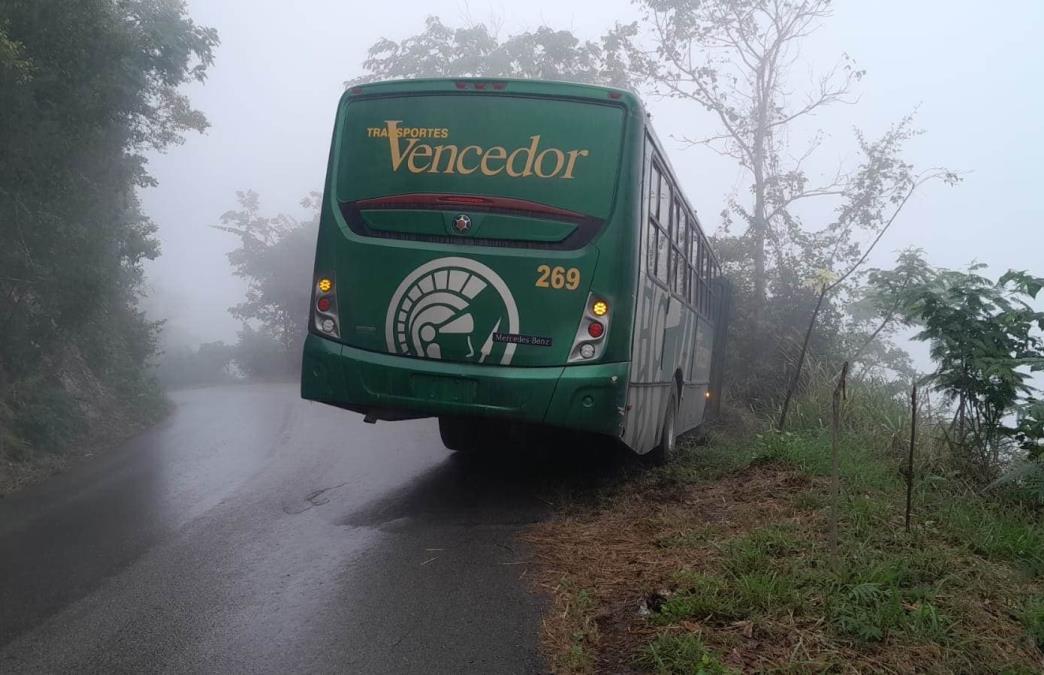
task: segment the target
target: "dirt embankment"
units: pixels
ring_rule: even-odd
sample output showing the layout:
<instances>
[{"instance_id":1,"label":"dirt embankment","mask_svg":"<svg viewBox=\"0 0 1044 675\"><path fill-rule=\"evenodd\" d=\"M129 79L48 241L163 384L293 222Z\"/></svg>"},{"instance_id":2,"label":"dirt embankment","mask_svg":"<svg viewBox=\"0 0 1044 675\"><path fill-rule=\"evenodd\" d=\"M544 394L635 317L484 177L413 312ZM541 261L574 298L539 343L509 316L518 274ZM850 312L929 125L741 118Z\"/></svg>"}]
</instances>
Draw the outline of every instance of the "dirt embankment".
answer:
<instances>
[{"instance_id":1,"label":"dirt embankment","mask_svg":"<svg viewBox=\"0 0 1044 675\"><path fill-rule=\"evenodd\" d=\"M524 536L536 553L535 583L552 601L542 627L544 650L554 672L893 672L1041 672L1044 659L1033 638L1033 618L1027 618L1027 600L1041 595L1040 583L1009 565L976 554L955 536L928 519L914 535L904 535L900 510L892 507L892 495L847 489L842 508L840 552L834 557L827 542L830 495L828 478L804 472L786 461L758 460L719 476L702 476L698 460L626 482L598 504L568 507L556 518L533 526Z\"/></svg>"}]
</instances>

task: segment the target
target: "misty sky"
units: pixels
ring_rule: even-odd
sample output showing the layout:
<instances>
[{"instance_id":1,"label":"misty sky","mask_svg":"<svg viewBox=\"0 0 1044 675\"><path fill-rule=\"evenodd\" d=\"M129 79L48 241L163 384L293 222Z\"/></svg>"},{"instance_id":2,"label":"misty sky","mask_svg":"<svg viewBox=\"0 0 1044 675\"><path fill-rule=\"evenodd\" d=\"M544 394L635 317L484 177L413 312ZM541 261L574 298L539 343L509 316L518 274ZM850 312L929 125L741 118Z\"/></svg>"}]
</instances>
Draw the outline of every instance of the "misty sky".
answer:
<instances>
[{"instance_id":1,"label":"misty sky","mask_svg":"<svg viewBox=\"0 0 1044 675\"><path fill-rule=\"evenodd\" d=\"M206 84L188 88L194 104L206 113L212 126L205 135L190 136L186 144L151 159L150 167L160 186L143 193L146 210L158 225L164 255L149 267L150 312L169 319L170 344L234 339L238 324L226 310L241 299L244 284L231 276L225 254L237 244L235 237L212 229L223 212L236 206L235 190L255 189L267 211L303 214L297 202L310 191L322 188L335 108L344 81L358 74L368 46L381 36L398 39L422 30L425 15L438 15L451 26L470 21L499 22L502 36L544 24L594 39L610 22L636 19L638 10L627 0L462 3L458 0L395 3L263 0L189 0L190 13L197 22L217 28L222 41ZM910 144L906 158L918 167L943 166L969 172L959 187L930 186L917 196L883 242L871 262L887 267L899 248L924 247L932 264L957 267L977 259L998 269L1024 268L1044 275L1044 207L1040 198L1044 140L1044 45L1044 1L1012 0L990 6L963 0L839 2L834 15L808 42L802 58L810 68L829 67L845 51L869 72L859 87L859 103L834 109L810 122L829 136L816 167L827 173L840 161L856 159L851 130L855 125L874 137L904 115L919 107L916 125L927 132ZM645 97L659 135L666 141L673 165L707 229L716 229L726 194L745 187L735 166L705 148L684 148L671 137L713 131L711 119L690 104ZM791 87L799 91L808 78L801 69Z\"/></svg>"}]
</instances>

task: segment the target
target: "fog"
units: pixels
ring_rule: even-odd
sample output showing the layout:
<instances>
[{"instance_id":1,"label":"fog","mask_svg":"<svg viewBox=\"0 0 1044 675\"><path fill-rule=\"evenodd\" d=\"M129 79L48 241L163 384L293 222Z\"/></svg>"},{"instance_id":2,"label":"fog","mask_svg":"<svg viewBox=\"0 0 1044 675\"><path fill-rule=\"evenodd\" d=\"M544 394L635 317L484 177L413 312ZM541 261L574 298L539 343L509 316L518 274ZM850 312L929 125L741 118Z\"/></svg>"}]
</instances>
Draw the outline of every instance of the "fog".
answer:
<instances>
[{"instance_id":1,"label":"fog","mask_svg":"<svg viewBox=\"0 0 1044 675\"><path fill-rule=\"evenodd\" d=\"M215 340L233 341L239 324L226 309L241 300L245 285L232 276L225 254L238 243L233 236L211 229L223 212L236 206L235 190L256 189L266 212L303 213L297 202L309 191L322 187L335 107L345 80L360 74L367 47L382 36L397 40L422 30L425 16L436 15L451 27L472 21L499 24L501 37L544 24L572 30L580 37L596 38L613 22L637 19L637 9L627 0L564 3L545 0L464 4L454 0L388 3L314 2L292 4L274 0L190 0L189 13L198 23L215 27L223 40L206 83L188 88L194 105L206 113L211 125L207 133L150 160L150 169L160 185L143 193L146 210L158 225L163 255L148 266L150 315L168 319L167 344L191 344ZM873 137L916 108L916 126L927 132L910 143L904 156L917 167L943 166L966 172L959 187L932 184L918 193L871 257L871 264L889 266L898 249L921 246L932 264L957 268L977 259L997 270L1025 267L1040 273L1044 247L1044 213L1037 179L1044 156L1043 95L1038 87L1044 80L1044 2L1024 0L986 9L980 2L839 2L834 15L808 40L801 58L810 71L831 66L844 51L867 71L856 104L835 106L813 120L808 135L820 127L828 136L815 168L826 174L840 161L854 160L853 126ZM745 189L746 181L732 162L703 147L685 147L676 137L713 129L713 120L686 103L645 96L659 135L666 141L671 160L707 230L717 229L727 194ZM791 88L799 92L807 82L794 81Z\"/></svg>"}]
</instances>

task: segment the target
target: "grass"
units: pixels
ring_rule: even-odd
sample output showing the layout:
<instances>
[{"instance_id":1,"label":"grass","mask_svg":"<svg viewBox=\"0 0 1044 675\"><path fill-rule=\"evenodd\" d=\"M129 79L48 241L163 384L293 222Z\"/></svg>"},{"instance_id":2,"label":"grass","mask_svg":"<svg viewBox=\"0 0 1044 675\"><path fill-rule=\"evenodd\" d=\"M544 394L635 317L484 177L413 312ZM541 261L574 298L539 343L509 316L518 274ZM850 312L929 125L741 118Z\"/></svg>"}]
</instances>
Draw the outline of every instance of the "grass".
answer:
<instances>
[{"instance_id":1,"label":"grass","mask_svg":"<svg viewBox=\"0 0 1044 675\"><path fill-rule=\"evenodd\" d=\"M1038 648L1044 648L1044 598L1036 597L1027 601L1022 612L1021 618L1022 622L1026 629L1027 633L1034 641Z\"/></svg>"},{"instance_id":2,"label":"grass","mask_svg":"<svg viewBox=\"0 0 1044 675\"><path fill-rule=\"evenodd\" d=\"M967 500L940 500L933 513L936 520L954 542L963 542L975 553L991 559L1014 563L1033 576L1044 576L1044 531L1040 528L1032 514L1010 505L1005 508L972 498Z\"/></svg>"},{"instance_id":3,"label":"grass","mask_svg":"<svg viewBox=\"0 0 1044 675\"><path fill-rule=\"evenodd\" d=\"M791 434L766 433L745 442L719 440L704 448L684 448L680 461L625 482L595 506L574 509L566 516L534 526L528 535L543 563L537 577L552 593L556 613L576 591L554 592L553 588L588 588L585 621L596 628L570 640L578 621L545 621L545 641L555 672L642 671L670 673L854 671L917 672L1041 672L1044 659L1044 531L1037 514L1005 502L982 497L934 470L934 456L921 461L912 532L903 530L905 498L900 456L866 440L865 431L849 428L841 439L839 545L833 553L826 535L831 512L829 434L815 428Z\"/></svg>"},{"instance_id":4,"label":"grass","mask_svg":"<svg viewBox=\"0 0 1044 675\"><path fill-rule=\"evenodd\" d=\"M595 605L593 597L589 590L577 588L567 583L560 590L568 600L562 618L568 632L568 639L563 643L564 653L560 662L563 668L570 672L584 672L590 670L594 662L592 647L598 641L598 630L592 615Z\"/></svg>"},{"instance_id":5,"label":"grass","mask_svg":"<svg viewBox=\"0 0 1044 675\"><path fill-rule=\"evenodd\" d=\"M721 675L731 672L706 647L699 638L690 634L673 634L665 633L657 636L643 649L637 660L638 665L654 673L685 675Z\"/></svg>"}]
</instances>

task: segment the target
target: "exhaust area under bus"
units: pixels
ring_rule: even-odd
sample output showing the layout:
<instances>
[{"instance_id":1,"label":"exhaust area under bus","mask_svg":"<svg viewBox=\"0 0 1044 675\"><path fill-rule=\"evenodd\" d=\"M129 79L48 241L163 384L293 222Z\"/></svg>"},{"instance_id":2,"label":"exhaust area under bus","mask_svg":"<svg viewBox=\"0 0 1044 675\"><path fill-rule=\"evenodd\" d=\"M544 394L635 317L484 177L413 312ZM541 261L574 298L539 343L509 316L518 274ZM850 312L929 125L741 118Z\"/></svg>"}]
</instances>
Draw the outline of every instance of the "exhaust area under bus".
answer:
<instances>
[{"instance_id":1,"label":"exhaust area under bus","mask_svg":"<svg viewBox=\"0 0 1044 675\"><path fill-rule=\"evenodd\" d=\"M411 359L356 349L310 334L306 339L303 362L302 398L330 404L380 420L388 421L439 416L494 417L594 432L617 437L621 435L627 397L628 362L572 366L487 368L483 366Z\"/></svg>"}]
</instances>

